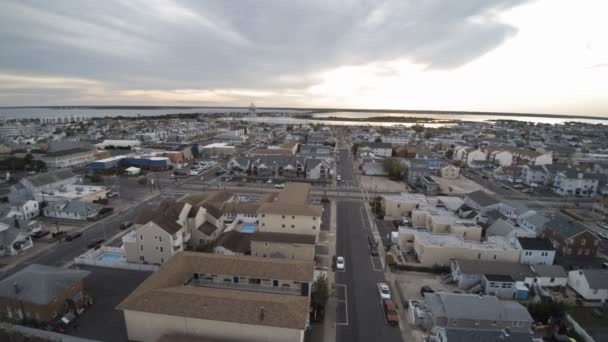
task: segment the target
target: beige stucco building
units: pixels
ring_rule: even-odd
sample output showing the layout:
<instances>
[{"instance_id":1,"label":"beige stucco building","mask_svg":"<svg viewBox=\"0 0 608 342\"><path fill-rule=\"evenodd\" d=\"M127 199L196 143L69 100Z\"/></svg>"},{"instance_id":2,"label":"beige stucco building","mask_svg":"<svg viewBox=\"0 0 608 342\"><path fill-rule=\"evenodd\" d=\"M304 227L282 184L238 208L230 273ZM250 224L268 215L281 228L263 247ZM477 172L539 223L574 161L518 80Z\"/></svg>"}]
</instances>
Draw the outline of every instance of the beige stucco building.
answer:
<instances>
[{"instance_id":1,"label":"beige stucco building","mask_svg":"<svg viewBox=\"0 0 608 342\"><path fill-rule=\"evenodd\" d=\"M304 332L308 325L310 297L310 286L314 276L314 261L286 260L245 256L224 256L202 253L180 252L147 279L117 307L123 311L129 340L145 342L155 342L168 336L181 335L204 340L213 339L234 341L299 342L304 341Z\"/></svg>"},{"instance_id":2,"label":"beige stucco building","mask_svg":"<svg viewBox=\"0 0 608 342\"><path fill-rule=\"evenodd\" d=\"M419 194L410 194L404 193L399 195L386 195L382 196L382 203L384 210L386 220L397 220L402 218L400 217L410 217L412 210L413 210L420 206L429 205L426 196Z\"/></svg>"},{"instance_id":3,"label":"beige stucco building","mask_svg":"<svg viewBox=\"0 0 608 342\"><path fill-rule=\"evenodd\" d=\"M399 228L399 240L400 248L404 251L413 251L419 264L426 267L439 266L450 266L452 259L502 261L515 262L519 262L519 250L505 239L501 237L492 237L484 242L465 241L462 237L454 235L439 234L435 234L425 231L408 228Z\"/></svg>"},{"instance_id":4,"label":"beige stucco building","mask_svg":"<svg viewBox=\"0 0 608 342\"><path fill-rule=\"evenodd\" d=\"M298 260L314 260L315 250L315 239L313 235L306 235L282 233L257 232L252 234L251 243L251 256L278 258Z\"/></svg>"},{"instance_id":5,"label":"beige stucco building","mask_svg":"<svg viewBox=\"0 0 608 342\"><path fill-rule=\"evenodd\" d=\"M450 234L462 237L464 240L471 241L481 241L482 229L475 221L462 219L454 215L453 213L441 208L424 208L422 209L414 209L411 214L411 223L414 228L426 228L431 232L437 234Z\"/></svg>"},{"instance_id":6,"label":"beige stucco building","mask_svg":"<svg viewBox=\"0 0 608 342\"><path fill-rule=\"evenodd\" d=\"M323 208L310 202L310 185L306 183L287 183L283 191L272 202L268 202L261 204L257 212L258 224L258 231L262 232L281 233L286 233L304 235L313 235L317 243L320 229L322 212Z\"/></svg>"}]
</instances>

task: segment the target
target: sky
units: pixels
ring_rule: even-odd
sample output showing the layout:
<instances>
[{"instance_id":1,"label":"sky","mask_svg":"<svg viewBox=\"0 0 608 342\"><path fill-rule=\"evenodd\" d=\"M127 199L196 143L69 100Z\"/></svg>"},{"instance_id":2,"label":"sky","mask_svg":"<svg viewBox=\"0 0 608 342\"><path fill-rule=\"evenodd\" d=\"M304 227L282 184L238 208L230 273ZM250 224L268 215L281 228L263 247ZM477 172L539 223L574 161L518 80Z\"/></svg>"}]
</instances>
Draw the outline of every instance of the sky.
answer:
<instances>
[{"instance_id":1,"label":"sky","mask_svg":"<svg viewBox=\"0 0 608 342\"><path fill-rule=\"evenodd\" d=\"M57 105L158 105L247 106L252 102L259 107L316 107L450 110L512 112L608 116L608 19L608 1L604 0L315 0L184 0L80 1L0 0L0 106Z\"/></svg>"}]
</instances>

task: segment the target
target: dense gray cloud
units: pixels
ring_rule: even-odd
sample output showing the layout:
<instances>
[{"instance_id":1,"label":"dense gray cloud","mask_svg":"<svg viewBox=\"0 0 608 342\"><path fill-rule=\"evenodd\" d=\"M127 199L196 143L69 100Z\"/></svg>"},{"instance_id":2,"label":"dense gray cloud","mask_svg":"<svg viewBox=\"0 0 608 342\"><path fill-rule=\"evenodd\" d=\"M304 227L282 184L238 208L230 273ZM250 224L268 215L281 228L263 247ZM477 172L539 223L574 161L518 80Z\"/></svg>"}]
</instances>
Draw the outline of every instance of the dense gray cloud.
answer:
<instances>
[{"instance_id":1,"label":"dense gray cloud","mask_svg":"<svg viewBox=\"0 0 608 342\"><path fill-rule=\"evenodd\" d=\"M438 69L449 69L468 63L499 45L515 33L515 29L496 20L496 13L520 4L526 0L471 0L449 1L442 0L348 1L305 0L299 1L268 0L230 1L219 0L195 1L144 0L134 1L52 1L16 0L0 2L0 73L81 78L108 83L117 89L167 89L184 88L213 89L220 88L265 89L302 88L314 81L308 76L315 72L340 66L403 58Z\"/></svg>"}]
</instances>

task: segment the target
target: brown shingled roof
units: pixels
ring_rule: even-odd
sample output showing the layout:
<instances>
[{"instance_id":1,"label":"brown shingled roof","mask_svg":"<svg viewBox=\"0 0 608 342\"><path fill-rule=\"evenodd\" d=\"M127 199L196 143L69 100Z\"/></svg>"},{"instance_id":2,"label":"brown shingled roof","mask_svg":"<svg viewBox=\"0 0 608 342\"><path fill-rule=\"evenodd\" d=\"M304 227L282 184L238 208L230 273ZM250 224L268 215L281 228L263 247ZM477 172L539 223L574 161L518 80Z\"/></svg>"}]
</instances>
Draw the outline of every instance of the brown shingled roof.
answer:
<instances>
[{"instance_id":1,"label":"brown shingled roof","mask_svg":"<svg viewBox=\"0 0 608 342\"><path fill-rule=\"evenodd\" d=\"M203 253L187 252L179 252L149 277L116 308L123 310L140 311L167 315L246 324L260 325L298 329L305 329L308 317L309 299L305 296L289 295L238 290L184 285L195 272L213 274L229 274L234 276L255 277L265 279L275 279L312 282L314 275L314 263L310 261L263 258L248 256L227 256ZM264 317L261 319L260 310L264 306Z\"/></svg>"},{"instance_id":2,"label":"brown shingled roof","mask_svg":"<svg viewBox=\"0 0 608 342\"><path fill-rule=\"evenodd\" d=\"M285 233L263 232L256 232L252 234L251 241L279 242L284 243L302 244L306 244L315 245L315 235L297 234Z\"/></svg>"},{"instance_id":3,"label":"brown shingled roof","mask_svg":"<svg viewBox=\"0 0 608 342\"><path fill-rule=\"evenodd\" d=\"M314 216L318 217L322 215L323 208L319 205L298 205L294 204L271 202L273 203L265 203L261 204L257 212L259 214L270 214L291 215Z\"/></svg>"}]
</instances>

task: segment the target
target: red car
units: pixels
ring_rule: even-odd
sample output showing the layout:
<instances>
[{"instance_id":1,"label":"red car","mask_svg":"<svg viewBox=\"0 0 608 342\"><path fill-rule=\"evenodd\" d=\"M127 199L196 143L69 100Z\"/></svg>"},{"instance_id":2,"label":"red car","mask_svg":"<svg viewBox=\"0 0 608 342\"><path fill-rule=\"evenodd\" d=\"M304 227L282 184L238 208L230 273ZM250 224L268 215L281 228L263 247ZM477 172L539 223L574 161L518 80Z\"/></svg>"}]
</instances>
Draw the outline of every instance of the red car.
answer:
<instances>
[{"instance_id":1,"label":"red car","mask_svg":"<svg viewBox=\"0 0 608 342\"><path fill-rule=\"evenodd\" d=\"M394 326L399 324L399 319L396 306L390 299L383 299L383 307L387 323Z\"/></svg>"}]
</instances>

